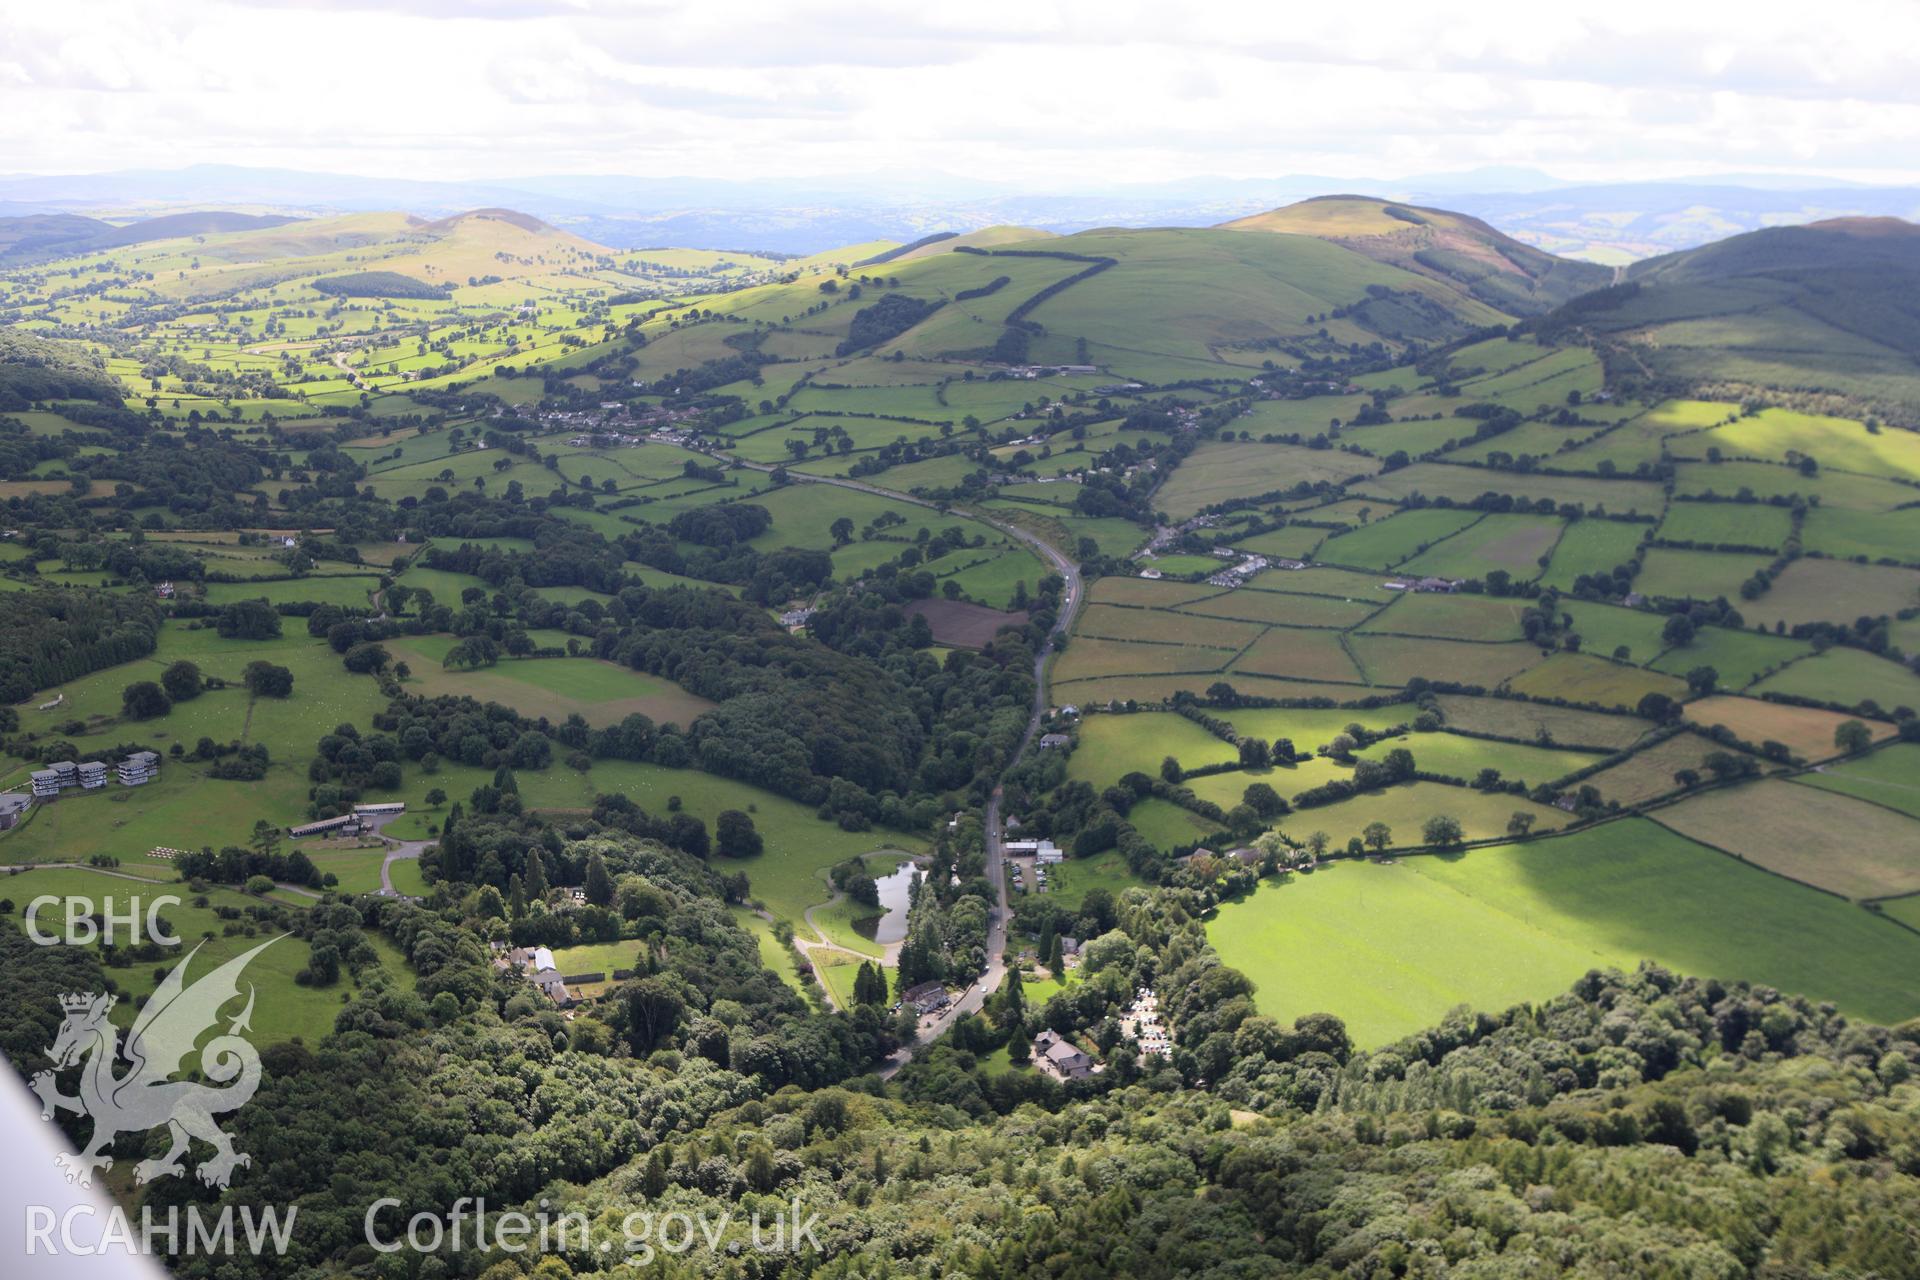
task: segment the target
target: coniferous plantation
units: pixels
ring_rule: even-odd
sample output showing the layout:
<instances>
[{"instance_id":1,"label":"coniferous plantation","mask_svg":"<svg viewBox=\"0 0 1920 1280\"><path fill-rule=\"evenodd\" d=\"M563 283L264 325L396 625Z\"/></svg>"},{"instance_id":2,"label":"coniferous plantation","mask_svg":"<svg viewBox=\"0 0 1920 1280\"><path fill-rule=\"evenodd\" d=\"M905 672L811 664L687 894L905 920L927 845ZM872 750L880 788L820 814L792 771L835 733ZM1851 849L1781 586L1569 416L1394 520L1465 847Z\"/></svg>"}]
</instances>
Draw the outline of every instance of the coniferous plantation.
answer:
<instances>
[{"instance_id":1,"label":"coniferous plantation","mask_svg":"<svg viewBox=\"0 0 1920 1280\"><path fill-rule=\"evenodd\" d=\"M510 179L554 103L594 113L598 62L530 75L576 14L463 14L461 41L516 31L512 128L460 117L503 153L486 180L219 165L60 177L43 161L1 164L0 268L0 1034L23 1119L7 1248L48 1204L208 1223L224 1212L292 1223L274 1246L139 1248L191 1280L563 1280L567 1278L1666 1277L1682 1280L1920 1277L1920 264L1920 194L1865 183L1801 190L1749 158L1805 148L1750 121L1691 185L1671 153L1585 186L1509 168L1396 180L1209 178L1210 137L1253 129L1194 85L1239 86L1247 72L1200 51L1183 94L1048 35L1047 91L1068 98L1079 66L1173 120L1171 151L1114 151L1101 122L1033 109L1090 158L1070 197L1016 194L1043 147L990 126L992 190L917 179L843 84L740 136L725 81L658 90L701 120L715 181L614 177ZM914 68L944 41L904 22L883 47L839 35L864 76ZM787 125L832 119L887 176L888 196ZM1515 151L1530 134L1500 119L1426 168ZM745 159L777 141L826 176L797 187ZM1294 147L1294 172L1379 173L1385 160ZM595 56L640 68L627 15L603 15ZM326 14L361 39L447 15ZM656 14L647 59L714 45ZM336 31L275 8L291 48L333 49ZM264 139L284 87L221 117ZM1554 74L1579 78L1611 27L1571 13L1592 42ZM1623 137L1586 105L1596 149L1678 144ZM789 70L730 51L787 104ZM310 103L298 145L349 127ZM903 128L948 129L919 105L888 102ZM1030 65L980 89L1017 105ZM1282 84L1272 119L1320 118ZM362 122L355 148L409 147Z\"/></svg>"}]
</instances>

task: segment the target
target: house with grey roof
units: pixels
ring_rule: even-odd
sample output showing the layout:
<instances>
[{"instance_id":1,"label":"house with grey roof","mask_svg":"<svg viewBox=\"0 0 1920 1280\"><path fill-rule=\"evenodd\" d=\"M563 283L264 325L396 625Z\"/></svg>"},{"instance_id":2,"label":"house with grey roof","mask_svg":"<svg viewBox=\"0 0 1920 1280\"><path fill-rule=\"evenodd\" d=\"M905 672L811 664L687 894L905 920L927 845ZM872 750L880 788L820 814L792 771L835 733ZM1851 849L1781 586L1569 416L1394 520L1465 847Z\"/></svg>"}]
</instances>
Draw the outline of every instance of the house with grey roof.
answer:
<instances>
[{"instance_id":1,"label":"house with grey roof","mask_svg":"<svg viewBox=\"0 0 1920 1280\"><path fill-rule=\"evenodd\" d=\"M1095 1065L1091 1056L1050 1029L1042 1032L1033 1042L1033 1059L1063 1079L1080 1079L1092 1074Z\"/></svg>"}]
</instances>

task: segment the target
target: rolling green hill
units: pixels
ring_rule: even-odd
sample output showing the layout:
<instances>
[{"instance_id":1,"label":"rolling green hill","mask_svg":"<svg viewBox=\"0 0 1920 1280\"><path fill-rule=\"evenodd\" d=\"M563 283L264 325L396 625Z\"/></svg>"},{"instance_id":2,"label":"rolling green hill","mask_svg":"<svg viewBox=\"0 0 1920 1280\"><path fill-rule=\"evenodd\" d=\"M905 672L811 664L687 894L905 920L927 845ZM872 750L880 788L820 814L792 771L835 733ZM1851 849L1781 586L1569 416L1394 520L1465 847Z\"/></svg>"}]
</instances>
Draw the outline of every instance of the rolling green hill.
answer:
<instances>
[{"instance_id":1,"label":"rolling green hill","mask_svg":"<svg viewBox=\"0 0 1920 1280\"><path fill-rule=\"evenodd\" d=\"M1514 316L1453 279L1383 261L1329 239L1300 235L1257 236L1217 229L1094 230L1069 236L1015 241L987 232L935 242L886 263L889 287L923 300L951 302L882 350L927 359L979 356L996 349L1002 362L1097 364L1120 374L1158 382L1231 374L1234 368L1336 355L1377 343L1389 350L1447 342ZM1003 325L1026 334L1010 346L999 345Z\"/></svg>"},{"instance_id":2,"label":"rolling green hill","mask_svg":"<svg viewBox=\"0 0 1920 1280\"><path fill-rule=\"evenodd\" d=\"M1544 333L1580 330L1610 350L1609 372L1625 382L1640 381L1676 391L1711 388L1724 400L1757 393L1800 397L1799 407L1876 413L1906 424L1920 422L1920 375L1912 362L1920 334L1920 227L1894 218L1857 218L1762 230L1634 265L1623 285L1575 302L1541 322Z\"/></svg>"}]
</instances>

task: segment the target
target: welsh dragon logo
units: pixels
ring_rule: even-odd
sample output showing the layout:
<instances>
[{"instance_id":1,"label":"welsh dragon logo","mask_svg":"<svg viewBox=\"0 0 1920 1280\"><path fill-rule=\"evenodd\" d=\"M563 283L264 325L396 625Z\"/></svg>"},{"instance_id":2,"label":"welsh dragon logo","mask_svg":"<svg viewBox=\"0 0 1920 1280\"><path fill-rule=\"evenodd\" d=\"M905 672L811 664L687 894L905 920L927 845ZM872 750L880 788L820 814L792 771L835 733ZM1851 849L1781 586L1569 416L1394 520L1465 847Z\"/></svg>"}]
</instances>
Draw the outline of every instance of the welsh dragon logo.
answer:
<instances>
[{"instance_id":1,"label":"welsh dragon logo","mask_svg":"<svg viewBox=\"0 0 1920 1280\"><path fill-rule=\"evenodd\" d=\"M201 1074L223 1087L173 1079L205 1030L217 1024L222 1007L239 996L239 977L249 962L277 938L236 957L188 987L184 974L203 942L177 964L150 997L122 1042L107 1018L117 998L90 992L60 997L67 1018L47 1053L55 1068L37 1073L29 1083L43 1103L42 1119L51 1120L58 1109L92 1118L91 1138L80 1153L55 1157L69 1182L90 1187L94 1171L111 1169L113 1160L105 1153L118 1134L143 1132L164 1125L170 1130L171 1146L161 1158L142 1160L135 1168L136 1183L185 1172L181 1158L194 1137L214 1147L216 1154L198 1165L197 1176L208 1185L226 1187L236 1167L250 1165L250 1157L234 1150L231 1138L215 1124L214 1114L233 1111L253 1098L262 1076L259 1055L239 1033L250 1028L254 992L249 984L246 1005L226 1029L197 1051ZM61 1095L55 1075L79 1064L78 1096ZM125 1074L115 1074L117 1057L131 1064Z\"/></svg>"}]
</instances>

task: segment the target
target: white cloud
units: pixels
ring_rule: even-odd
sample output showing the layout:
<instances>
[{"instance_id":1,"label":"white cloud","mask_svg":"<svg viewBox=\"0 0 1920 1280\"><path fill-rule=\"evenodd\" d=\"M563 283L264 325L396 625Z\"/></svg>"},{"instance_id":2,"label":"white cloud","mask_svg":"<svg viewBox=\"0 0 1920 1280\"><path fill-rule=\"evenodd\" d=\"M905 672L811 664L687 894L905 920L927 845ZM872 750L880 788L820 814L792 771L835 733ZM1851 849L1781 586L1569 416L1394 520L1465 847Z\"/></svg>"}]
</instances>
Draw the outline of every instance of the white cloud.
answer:
<instances>
[{"instance_id":1,"label":"white cloud","mask_svg":"<svg viewBox=\"0 0 1920 1280\"><path fill-rule=\"evenodd\" d=\"M83 0L68 5L10 5L0 55L0 172L62 172L214 162L336 170L399 177L494 177L557 172L824 178L843 173L950 173L1061 191L1096 181L1317 173L1361 177L1495 164L1534 165L1569 178L1620 179L1773 168L1880 179L1920 179L1920 87L1909 52L1920 45L1920 5L1837 0L1818 6L1571 0L1556 7L1502 0L1460 6L1374 1L1360 5L1172 4L1144 0L1006 0L914 5L868 0L224 0L163 7L140 0Z\"/></svg>"}]
</instances>

